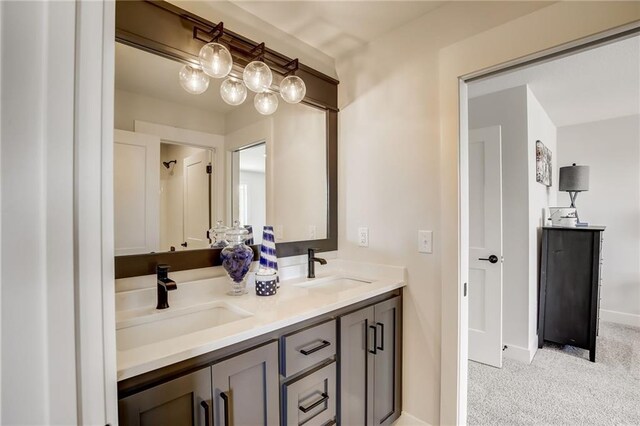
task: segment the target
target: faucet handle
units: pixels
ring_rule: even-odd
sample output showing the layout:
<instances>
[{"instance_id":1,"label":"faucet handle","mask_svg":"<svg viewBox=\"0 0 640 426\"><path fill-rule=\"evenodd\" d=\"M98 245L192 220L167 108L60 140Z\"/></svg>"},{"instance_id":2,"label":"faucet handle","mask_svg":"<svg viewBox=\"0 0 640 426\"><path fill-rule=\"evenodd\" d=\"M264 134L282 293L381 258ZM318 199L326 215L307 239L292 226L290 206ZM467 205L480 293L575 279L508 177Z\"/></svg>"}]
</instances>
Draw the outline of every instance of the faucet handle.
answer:
<instances>
[{"instance_id":1,"label":"faucet handle","mask_svg":"<svg viewBox=\"0 0 640 426\"><path fill-rule=\"evenodd\" d=\"M170 265L166 264L158 264L156 267L156 271L158 275L168 276L167 275L167 274L170 268Z\"/></svg>"}]
</instances>

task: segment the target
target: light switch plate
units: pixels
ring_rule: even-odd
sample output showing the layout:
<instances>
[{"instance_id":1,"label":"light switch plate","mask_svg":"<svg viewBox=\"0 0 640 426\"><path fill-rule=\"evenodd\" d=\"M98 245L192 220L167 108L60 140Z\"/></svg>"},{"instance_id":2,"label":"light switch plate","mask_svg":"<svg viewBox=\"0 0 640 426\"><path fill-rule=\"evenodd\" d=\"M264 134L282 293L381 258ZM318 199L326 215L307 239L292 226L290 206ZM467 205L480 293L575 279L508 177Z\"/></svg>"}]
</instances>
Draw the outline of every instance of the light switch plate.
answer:
<instances>
[{"instance_id":1,"label":"light switch plate","mask_svg":"<svg viewBox=\"0 0 640 426\"><path fill-rule=\"evenodd\" d=\"M421 253L433 253L433 235L432 231L428 230L418 230L418 251Z\"/></svg>"},{"instance_id":2,"label":"light switch plate","mask_svg":"<svg viewBox=\"0 0 640 426\"><path fill-rule=\"evenodd\" d=\"M358 245L361 247L368 247L369 245L369 232L368 228L364 227L360 227L358 230Z\"/></svg>"}]
</instances>

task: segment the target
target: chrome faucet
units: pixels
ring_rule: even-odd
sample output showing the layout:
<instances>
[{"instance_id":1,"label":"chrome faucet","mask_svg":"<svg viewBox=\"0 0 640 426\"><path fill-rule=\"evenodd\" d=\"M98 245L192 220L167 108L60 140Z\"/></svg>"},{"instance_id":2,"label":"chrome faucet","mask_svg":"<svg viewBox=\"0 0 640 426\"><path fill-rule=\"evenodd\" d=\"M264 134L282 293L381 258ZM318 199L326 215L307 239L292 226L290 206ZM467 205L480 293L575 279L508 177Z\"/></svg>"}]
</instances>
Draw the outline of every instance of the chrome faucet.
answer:
<instances>
[{"instance_id":1,"label":"chrome faucet","mask_svg":"<svg viewBox=\"0 0 640 426\"><path fill-rule=\"evenodd\" d=\"M170 266L165 264L158 264L157 267L157 304L156 309L165 309L169 308L168 299L168 292L177 289L176 282L168 278L168 271L170 268Z\"/></svg>"},{"instance_id":2,"label":"chrome faucet","mask_svg":"<svg viewBox=\"0 0 640 426\"><path fill-rule=\"evenodd\" d=\"M327 263L326 259L315 257L315 250L317 250L313 248L309 248L308 251L308 273L307 278L315 278L315 262L317 262L321 264L322 265L326 265Z\"/></svg>"}]
</instances>

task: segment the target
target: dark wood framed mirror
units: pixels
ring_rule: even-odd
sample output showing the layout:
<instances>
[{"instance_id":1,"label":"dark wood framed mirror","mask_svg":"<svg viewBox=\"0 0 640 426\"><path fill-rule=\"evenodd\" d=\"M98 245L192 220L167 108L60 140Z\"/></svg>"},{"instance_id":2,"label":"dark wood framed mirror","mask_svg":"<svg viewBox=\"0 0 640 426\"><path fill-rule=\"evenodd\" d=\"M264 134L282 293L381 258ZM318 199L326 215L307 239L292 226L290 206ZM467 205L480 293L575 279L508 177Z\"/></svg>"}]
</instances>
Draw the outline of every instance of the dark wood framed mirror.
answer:
<instances>
[{"instance_id":1,"label":"dark wood framed mirror","mask_svg":"<svg viewBox=\"0 0 640 426\"><path fill-rule=\"evenodd\" d=\"M199 50L204 44L201 35L213 32L217 25L164 1L116 1L116 42L185 64L197 64ZM295 74L303 79L307 88L302 104L324 111L325 118L326 194L326 202L326 233L321 233L327 238L277 242L277 256L284 257L305 254L308 248L315 248L321 251L337 250L338 229L337 222L337 160L338 116L337 99L338 81L302 64L298 64ZM157 265L163 263L171 265L172 272L220 265L220 249L204 248L182 251L159 251L115 256L115 278L154 274ZM238 52L244 52L262 48L260 44L224 28L224 42L230 46L238 46ZM262 46L265 61L277 72L280 65L291 63L293 59ZM234 67L243 67L252 59L241 53L234 55ZM252 246L257 259L259 245ZM261 229L254 229L254 234L261 233ZM295 205L287 208L297 209ZM210 213L209 222L213 220Z\"/></svg>"}]
</instances>

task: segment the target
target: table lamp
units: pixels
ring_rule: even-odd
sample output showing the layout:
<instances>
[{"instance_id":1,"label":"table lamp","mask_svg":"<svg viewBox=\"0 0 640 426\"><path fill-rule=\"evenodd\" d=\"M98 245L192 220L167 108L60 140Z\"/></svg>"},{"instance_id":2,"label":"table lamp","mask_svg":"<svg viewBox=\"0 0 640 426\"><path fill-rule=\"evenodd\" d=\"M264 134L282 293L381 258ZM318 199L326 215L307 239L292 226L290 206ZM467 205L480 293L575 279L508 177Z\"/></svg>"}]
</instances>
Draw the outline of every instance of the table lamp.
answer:
<instances>
[{"instance_id":1,"label":"table lamp","mask_svg":"<svg viewBox=\"0 0 640 426\"><path fill-rule=\"evenodd\" d=\"M569 192L571 203L570 208L576 208L575 201L579 192L588 191L589 189L589 166L578 166L574 162L572 166L561 167L559 171L559 191ZM576 210L576 216L578 219L578 223L580 223L579 217Z\"/></svg>"}]
</instances>

